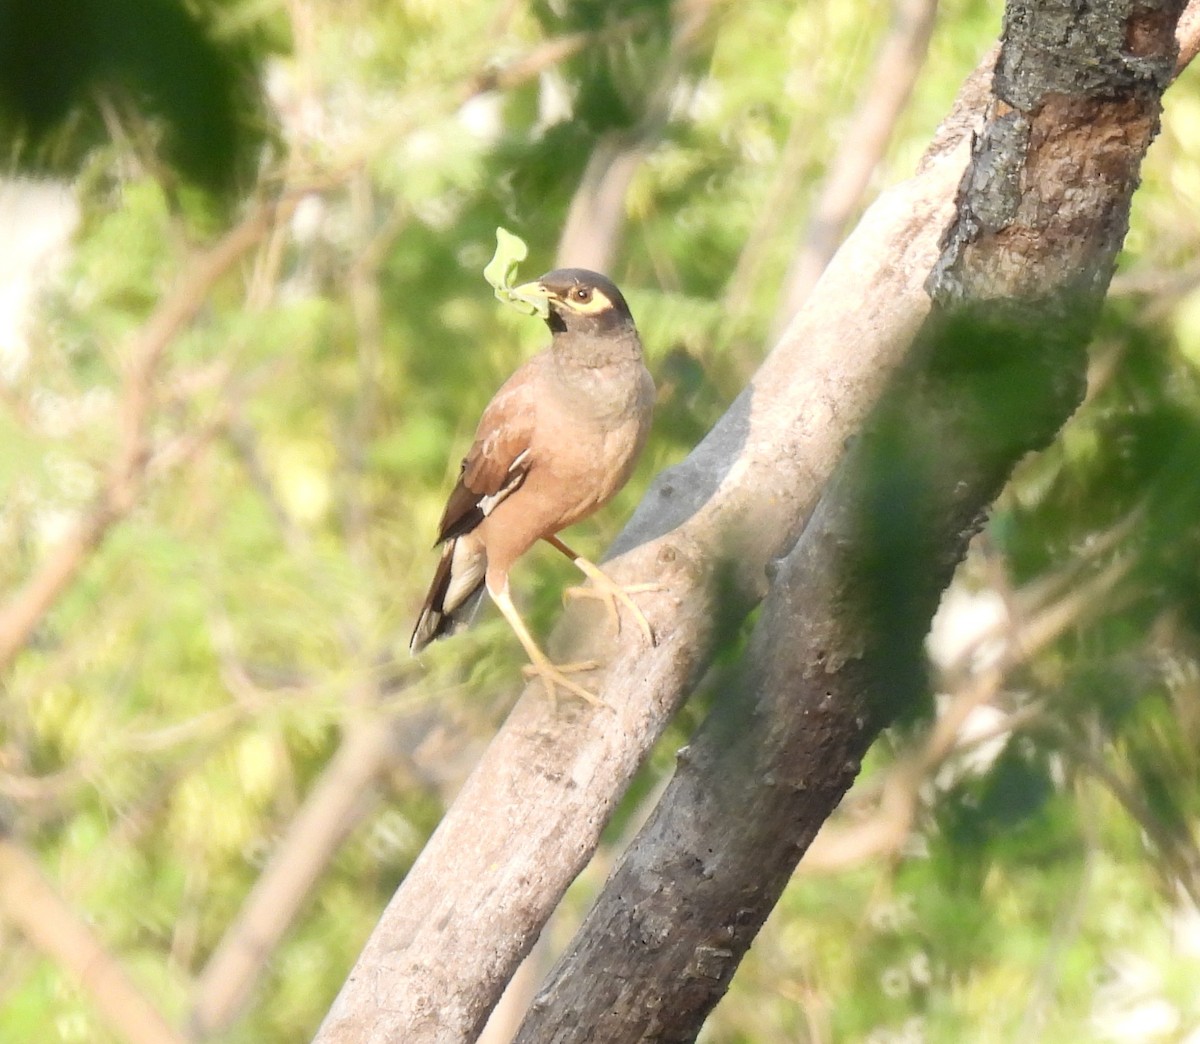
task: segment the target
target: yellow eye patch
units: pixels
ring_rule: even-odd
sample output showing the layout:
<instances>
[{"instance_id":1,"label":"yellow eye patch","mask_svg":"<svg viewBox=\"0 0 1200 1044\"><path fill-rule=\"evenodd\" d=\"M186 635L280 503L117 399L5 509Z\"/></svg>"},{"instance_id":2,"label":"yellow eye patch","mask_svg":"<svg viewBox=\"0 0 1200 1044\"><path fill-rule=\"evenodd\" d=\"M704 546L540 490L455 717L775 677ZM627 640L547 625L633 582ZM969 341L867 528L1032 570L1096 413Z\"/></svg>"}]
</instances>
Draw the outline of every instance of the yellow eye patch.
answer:
<instances>
[{"instance_id":1,"label":"yellow eye patch","mask_svg":"<svg viewBox=\"0 0 1200 1044\"><path fill-rule=\"evenodd\" d=\"M613 308L613 301L598 288L591 288L589 297L585 300L580 300L577 296L578 288L572 288L561 300L570 310L582 315L595 315Z\"/></svg>"}]
</instances>

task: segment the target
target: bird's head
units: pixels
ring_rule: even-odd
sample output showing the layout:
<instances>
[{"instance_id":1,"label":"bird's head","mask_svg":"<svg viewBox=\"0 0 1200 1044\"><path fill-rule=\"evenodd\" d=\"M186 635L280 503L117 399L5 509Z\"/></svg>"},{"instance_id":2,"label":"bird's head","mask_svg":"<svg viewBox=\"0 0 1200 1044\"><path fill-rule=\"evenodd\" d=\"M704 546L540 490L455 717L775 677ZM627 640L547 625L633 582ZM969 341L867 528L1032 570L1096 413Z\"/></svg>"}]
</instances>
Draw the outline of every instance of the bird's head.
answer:
<instances>
[{"instance_id":1,"label":"bird's head","mask_svg":"<svg viewBox=\"0 0 1200 1044\"><path fill-rule=\"evenodd\" d=\"M513 295L544 299L548 306L547 323L555 333L608 334L634 329L633 319L626 301L616 286L607 277L587 269L565 268L552 271L534 281L515 288Z\"/></svg>"}]
</instances>

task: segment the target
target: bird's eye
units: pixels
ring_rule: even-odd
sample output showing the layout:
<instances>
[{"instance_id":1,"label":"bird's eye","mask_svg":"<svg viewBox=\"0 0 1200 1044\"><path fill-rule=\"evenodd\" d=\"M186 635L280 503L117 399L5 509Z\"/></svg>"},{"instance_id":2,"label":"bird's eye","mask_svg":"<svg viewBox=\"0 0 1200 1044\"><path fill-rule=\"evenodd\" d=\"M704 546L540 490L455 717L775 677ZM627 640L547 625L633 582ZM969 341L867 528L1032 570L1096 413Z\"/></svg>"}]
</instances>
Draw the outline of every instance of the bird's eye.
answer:
<instances>
[{"instance_id":1,"label":"bird's eye","mask_svg":"<svg viewBox=\"0 0 1200 1044\"><path fill-rule=\"evenodd\" d=\"M576 287L572 292L572 296L574 300L580 303L586 303L592 299L592 289L585 287Z\"/></svg>"}]
</instances>

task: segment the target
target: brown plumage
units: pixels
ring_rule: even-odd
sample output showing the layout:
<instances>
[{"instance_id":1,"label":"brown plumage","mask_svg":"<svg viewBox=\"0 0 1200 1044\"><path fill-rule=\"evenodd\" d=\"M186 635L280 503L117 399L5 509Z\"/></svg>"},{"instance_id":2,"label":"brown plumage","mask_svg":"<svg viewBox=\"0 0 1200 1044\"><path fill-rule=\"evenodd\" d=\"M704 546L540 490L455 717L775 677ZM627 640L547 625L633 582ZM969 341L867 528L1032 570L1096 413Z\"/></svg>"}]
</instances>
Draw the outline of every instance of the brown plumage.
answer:
<instances>
[{"instance_id":1,"label":"brown plumage","mask_svg":"<svg viewBox=\"0 0 1200 1044\"><path fill-rule=\"evenodd\" d=\"M652 638L648 624L626 593L555 537L559 531L593 513L610 500L628 479L649 432L654 392L632 316L619 290L606 277L582 269L559 269L518 290L547 299L552 345L528 361L503 384L484 412L442 517L437 538L443 552L409 644L414 653L468 621L485 587L512 626L550 692L556 684L590 700L593 696L547 661L530 636L508 596L508 574L515 561L542 538L576 561L615 614L615 600L630 608L646 636Z\"/></svg>"}]
</instances>

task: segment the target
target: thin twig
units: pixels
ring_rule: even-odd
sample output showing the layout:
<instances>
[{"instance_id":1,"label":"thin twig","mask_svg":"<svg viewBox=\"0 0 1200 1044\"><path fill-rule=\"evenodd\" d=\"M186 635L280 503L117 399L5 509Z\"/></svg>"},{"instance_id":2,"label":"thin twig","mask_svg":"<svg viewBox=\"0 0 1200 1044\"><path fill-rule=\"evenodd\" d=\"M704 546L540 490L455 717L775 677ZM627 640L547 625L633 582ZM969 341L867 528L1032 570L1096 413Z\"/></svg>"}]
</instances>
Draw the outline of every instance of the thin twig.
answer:
<instances>
[{"instance_id":1,"label":"thin twig","mask_svg":"<svg viewBox=\"0 0 1200 1044\"><path fill-rule=\"evenodd\" d=\"M777 336L797 312L838 247L853 212L859 206L872 175L884 155L895 128L907 104L925 60L936 14L937 0L896 0L890 30L880 49L871 85L849 126L825 180L799 250L784 281L780 307L773 323L773 336Z\"/></svg>"},{"instance_id":2,"label":"thin twig","mask_svg":"<svg viewBox=\"0 0 1200 1044\"><path fill-rule=\"evenodd\" d=\"M362 177L352 184L351 199L356 220L364 232L365 244L346 274L347 291L356 328L357 378L356 400L348 418L339 431L338 500L348 552L356 567L366 575L370 573L369 513L364 493L367 453L378 424L380 411L379 389L383 376L385 323L379 281L379 270L391 246L407 224L408 208L402 204L396 205L383 224L372 236L371 227L376 224L373 192L368 180Z\"/></svg>"},{"instance_id":3,"label":"thin twig","mask_svg":"<svg viewBox=\"0 0 1200 1044\"><path fill-rule=\"evenodd\" d=\"M467 81L462 93L462 101L490 91L506 91L530 81L545 71L567 60L586 49L627 39L651 23L650 14L638 13L601 30L590 30L560 35L545 41L511 62L486 68Z\"/></svg>"},{"instance_id":4,"label":"thin twig","mask_svg":"<svg viewBox=\"0 0 1200 1044\"><path fill-rule=\"evenodd\" d=\"M216 245L196 256L173 290L165 297L132 342L123 376L120 409L121 438L115 461L104 480L99 495L76 525L48 556L39 570L0 608L0 672L8 668L58 598L73 581L112 526L132 509L141 491L151 453L149 429L160 362L173 339L198 314L214 284L279 221L293 210L298 196L285 196L281 200L260 204Z\"/></svg>"},{"instance_id":5,"label":"thin twig","mask_svg":"<svg viewBox=\"0 0 1200 1044\"><path fill-rule=\"evenodd\" d=\"M365 816L376 797L371 786L392 761L395 751L390 718L372 715L353 725L292 823L283 839L201 974L196 985L189 1023L192 1038L201 1039L226 1031L245 1008L262 973L317 880L350 832Z\"/></svg>"},{"instance_id":6,"label":"thin twig","mask_svg":"<svg viewBox=\"0 0 1200 1044\"><path fill-rule=\"evenodd\" d=\"M611 270L626 223L626 197L633 178L651 149L660 139L669 117L671 99L686 66L716 6L716 0L680 0L672 9L673 31L669 50L637 126L631 132L609 132L597 141L569 207L556 252L558 264L587 267L602 271Z\"/></svg>"},{"instance_id":7,"label":"thin twig","mask_svg":"<svg viewBox=\"0 0 1200 1044\"><path fill-rule=\"evenodd\" d=\"M1179 48L1175 71L1176 78L1185 70L1200 52L1200 0L1190 0L1181 15L1176 28L1176 38Z\"/></svg>"},{"instance_id":8,"label":"thin twig","mask_svg":"<svg viewBox=\"0 0 1200 1044\"><path fill-rule=\"evenodd\" d=\"M1160 854L1193 904L1200 906L1200 853L1192 842L1186 831L1172 833L1141 794L1123 780L1102 756L1060 724L1052 729L1055 742L1083 769L1104 785L1141 829Z\"/></svg>"}]
</instances>

